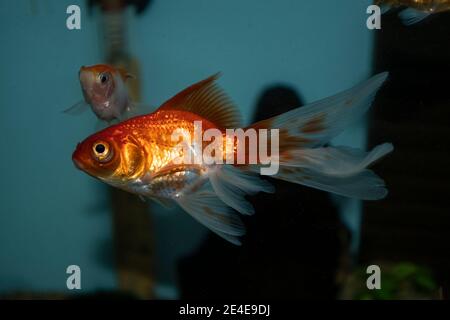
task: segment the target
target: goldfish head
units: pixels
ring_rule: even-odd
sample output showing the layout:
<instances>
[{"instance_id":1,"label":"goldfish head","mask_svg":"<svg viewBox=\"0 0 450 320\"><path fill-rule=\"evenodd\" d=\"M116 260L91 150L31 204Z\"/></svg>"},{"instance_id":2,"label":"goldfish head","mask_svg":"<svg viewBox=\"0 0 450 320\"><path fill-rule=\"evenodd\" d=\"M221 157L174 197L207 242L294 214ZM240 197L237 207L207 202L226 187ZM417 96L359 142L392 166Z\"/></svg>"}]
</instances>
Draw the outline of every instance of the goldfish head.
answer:
<instances>
[{"instance_id":1,"label":"goldfish head","mask_svg":"<svg viewBox=\"0 0 450 320\"><path fill-rule=\"evenodd\" d=\"M116 86L115 81L117 70L112 67L108 65L98 64L100 65L88 66L81 66L79 73L79 77L84 97L87 102L91 104L101 104L108 100L114 92Z\"/></svg>"},{"instance_id":2,"label":"goldfish head","mask_svg":"<svg viewBox=\"0 0 450 320\"><path fill-rule=\"evenodd\" d=\"M145 170L147 157L144 150L137 139L129 134L123 135L121 129L114 129L114 126L88 137L82 142L78 144L72 156L72 160L77 168L92 176L114 185L125 183L133 180L142 175Z\"/></svg>"}]
</instances>

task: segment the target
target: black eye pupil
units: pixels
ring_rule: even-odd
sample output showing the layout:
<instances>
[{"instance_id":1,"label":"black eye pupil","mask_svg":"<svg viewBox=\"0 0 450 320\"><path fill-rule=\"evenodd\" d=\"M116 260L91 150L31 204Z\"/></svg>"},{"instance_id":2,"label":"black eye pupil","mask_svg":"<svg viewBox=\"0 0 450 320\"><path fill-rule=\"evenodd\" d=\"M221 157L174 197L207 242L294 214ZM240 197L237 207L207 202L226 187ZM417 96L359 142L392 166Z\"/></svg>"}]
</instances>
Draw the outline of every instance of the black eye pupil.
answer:
<instances>
[{"instance_id":1,"label":"black eye pupil","mask_svg":"<svg viewBox=\"0 0 450 320\"><path fill-rule=\"evenodd\" d=\"M104 145L102 144L97 144L95 147L95 151L100 154L102 154L105 150L106 149Z\"/></svg>"},{"instance_id":2,"label":"black eye pupil","mask_svg":"<svg viewBox=\"0 0 450 320\"><path fill-rule=\"evenodd\" d=\"M106 75L102 75L101 78L101 82L104 83L107 81L107 76Z\"/></svg>"}]
</instances>

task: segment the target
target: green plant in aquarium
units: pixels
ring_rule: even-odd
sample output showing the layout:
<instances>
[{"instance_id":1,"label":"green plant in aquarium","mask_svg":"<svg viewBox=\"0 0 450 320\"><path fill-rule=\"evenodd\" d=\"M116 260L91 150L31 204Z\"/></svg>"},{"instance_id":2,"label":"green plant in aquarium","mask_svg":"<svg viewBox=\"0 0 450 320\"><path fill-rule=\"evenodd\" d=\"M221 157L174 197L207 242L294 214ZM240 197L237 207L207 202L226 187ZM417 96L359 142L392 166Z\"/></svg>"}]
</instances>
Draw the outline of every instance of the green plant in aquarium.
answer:
<instances>
[{"instance_id":1,"label":"green plant in aquarium","mask_svg":"<svg viewBox=\"0 0 450 320\"><path fill-rule=\"evenodd\" d=\"M434 299L438 298L438 286L434 279L432 274L428 268L407 262L392 264L380 264L381 272L381 288L369 290L366 286L366 280L368 276L366 272L366 267L360 267L351 275L347 285L351 288L346 290L351 292L346 297L361 300L384 300L407 299Z\"/></svg>"}]
</instances>

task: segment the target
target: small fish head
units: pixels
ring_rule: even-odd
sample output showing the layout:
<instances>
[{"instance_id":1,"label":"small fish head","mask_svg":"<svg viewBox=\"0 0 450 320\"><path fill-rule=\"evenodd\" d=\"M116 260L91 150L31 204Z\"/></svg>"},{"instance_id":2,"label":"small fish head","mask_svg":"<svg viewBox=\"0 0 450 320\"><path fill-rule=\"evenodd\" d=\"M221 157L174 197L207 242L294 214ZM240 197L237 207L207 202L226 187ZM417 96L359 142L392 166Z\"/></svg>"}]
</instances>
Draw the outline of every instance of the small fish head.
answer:
<instances>
[{"instance_id":1,"label":"small fish head","mask_svg":"<svg viewBox=\"0 0 450 320\"><path fill-rule=\"evenodd\" d=\"M115 77L117 72L113 67L106 65L96 65L92 66L83 66L80 68L79 75L80 82L85 100L93 106L101 106L110 101L115 91L116 86L115 81Z\"/></svg>"},{"instance_id":2,"label":"small fish head","mask_svg":"<svg viewBox=\"0 0 450 320\"><path fill-rule=\"evenodd\" d=\"M123 135L121 130L117 129L113 126L91 136L78 144L72 156L73 163L79 169L94 177L98 178L114 185L118 183L123 184L131 181L144 174L146 166L146 158L144 150L139 144L138 140L131 135L127 134Z\"/></svg>"}]
</instances>

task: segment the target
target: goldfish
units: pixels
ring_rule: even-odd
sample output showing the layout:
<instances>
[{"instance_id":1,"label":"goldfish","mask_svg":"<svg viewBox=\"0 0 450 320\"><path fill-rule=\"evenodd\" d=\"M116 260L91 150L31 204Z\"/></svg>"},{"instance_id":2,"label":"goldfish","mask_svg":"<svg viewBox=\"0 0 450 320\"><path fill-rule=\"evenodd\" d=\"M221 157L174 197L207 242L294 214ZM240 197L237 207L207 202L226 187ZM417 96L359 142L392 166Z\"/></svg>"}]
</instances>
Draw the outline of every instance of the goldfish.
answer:
<instances>
[{"instance_id":1,"label":"goldfish","mask_svg":"<svg viewBox=\"0 0 450 320\"><path fill-rule=\"evenodd\" d=\"M79 79L84 99L63 112L70 114L76 115L86 111L90 106L95 115L101 120L108 122L115 120L123 120L127 113L131 111L133 104L129 96L126 84L126 81L133 76L123 69L104 64L99 64L91 66L82 66L79 71Z\"/></svg>"},{"instance_id":2,"label":"goldfish","mask_svg":"<svg viewBox=\"0 0 450 320\"><path fill-rule=\"evenodd\" d=\"M450 0L376 0L374 4L381 6L383 11L386 12L393 8L400 7L409 7L404 9L399 13L399 17L405 25L410 25L414 24L423 20L432 14L438 13L446 11L450 11Z\"/></svg>"},{"instance_id":3,"label":"goldfish","mask_svg":"<svg viewBox=\"0 0 450 320\"><path fill-rule=\"evenodd\" d=\"M230 139L229 128L240 128L241 122L239 113L231 100L217 84L218 75L214 75L188 87L165 102L155 112L134 117L93 134L78 144L72 155L74 165L89 175L109 185L135 194L143 198L149 198L166 205L176 204L198 221L224 239L239 246L246 229L239 215L253 215L254 209L245 197L260 192L272 193L276 191L268 181L260 177L262 170L268 163L260 154L250 161L251 154L243 147L250 143L250 135L240 139ZM276 146L269 156L279 166L273 171L271 177L311 187L343 196L366 200L376 200L384 198L387 193L384 181L367 167L393 150L392 144L386 143L377 146L369 152L345 146L332 147L326 144L369 109L377 92L388 76L386 72L377 75L354 87L330 97L245 127L241 132L259 132L258 140L252 141L258 145L266 138L266 142ZM184 161L187 152L195 154L204 147L204 154L213 143L218 149L211 153L217 161ZM236 154L244 148L244 162L236 161ZM202 140L190 139L196 132L202 134ZM215 139L207 139L207 133L215 133ZM270 138L267 130L271 131Z\"/></svg>"}]
</instances>

